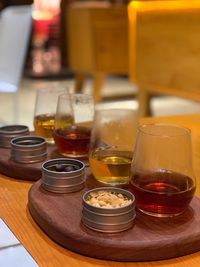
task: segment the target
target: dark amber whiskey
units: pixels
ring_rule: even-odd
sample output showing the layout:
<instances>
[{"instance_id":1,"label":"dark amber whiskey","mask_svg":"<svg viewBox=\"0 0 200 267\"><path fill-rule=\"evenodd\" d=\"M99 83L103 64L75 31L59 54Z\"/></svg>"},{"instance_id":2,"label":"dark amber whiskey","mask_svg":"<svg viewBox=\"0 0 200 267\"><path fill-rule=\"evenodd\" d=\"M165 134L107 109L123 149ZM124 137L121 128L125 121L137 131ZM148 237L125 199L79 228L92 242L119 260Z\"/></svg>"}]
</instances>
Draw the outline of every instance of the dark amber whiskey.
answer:
<instances>
[{"instance_id":1,"label":"dark amber whiskey","mask_svg":"<svg viewBox=\"0 0 200 267\"><path fill-rule=\"evenodd\" d=\"M59 152L65 156L69 156L78 157L87 156L89 151L90 139L91 132L90 128L79 126L73 125L73 126L57 129L55 130L54 135L54 139Z\"/></svg>"},{"instance_id":2,"label":"dark amber whiskey","mask_svg":"<svg viewBox=\"0 0 200 267\"><path fill-rule=\"evenodd\" d=\"M135 173L131 180L130 185L130 191L135 195L137 208L151 215L170 216L182 213L186 209L193 197L195 190L195 186L193 180L189 177L182 174L163 170L162 171L145 173Z\"/></svg>"}]
</instances>

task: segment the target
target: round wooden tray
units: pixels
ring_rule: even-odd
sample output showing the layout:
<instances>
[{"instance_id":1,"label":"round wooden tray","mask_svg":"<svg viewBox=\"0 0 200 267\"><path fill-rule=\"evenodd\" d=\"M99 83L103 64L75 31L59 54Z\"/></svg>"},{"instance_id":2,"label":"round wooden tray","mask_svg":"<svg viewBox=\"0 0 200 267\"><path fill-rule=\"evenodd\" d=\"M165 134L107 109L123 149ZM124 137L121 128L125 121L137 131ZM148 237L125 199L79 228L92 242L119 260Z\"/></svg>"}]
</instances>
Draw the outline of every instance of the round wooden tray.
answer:
<instances>
[{"instance_id":1,"label":"round wooden tray","mask_svg":"<svg viewBox=\"0 0 200 267\"><path fill-rule=\"evenodd\" d=\"M194 197L188 210L182 215L172 218L155 218L138 212L136 217L134 226L129 230L119 233L114 234L100 233L89 229L83 225L81 221L82 201L82 196L85 191L94 187L93 179L90 175L86 182L86 187L82 190L78 192L67 194L57 194L45 191L42 187L40 180L33 184L29 192L28 206L32 216L41 228L55 241L64 247L81 254L88 256L107 260L126 261L143 261L167 259L193 253L200 250L200 199Z\"/></svg>"}]
</instances>

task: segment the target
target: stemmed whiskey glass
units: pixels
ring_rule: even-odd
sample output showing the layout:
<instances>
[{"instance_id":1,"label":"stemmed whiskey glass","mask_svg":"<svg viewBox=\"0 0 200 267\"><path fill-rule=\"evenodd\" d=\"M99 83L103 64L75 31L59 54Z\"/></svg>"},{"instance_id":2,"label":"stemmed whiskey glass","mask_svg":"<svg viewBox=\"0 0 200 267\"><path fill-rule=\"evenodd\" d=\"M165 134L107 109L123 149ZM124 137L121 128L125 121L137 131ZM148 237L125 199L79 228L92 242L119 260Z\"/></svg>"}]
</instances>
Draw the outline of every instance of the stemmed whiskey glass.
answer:
<instances>
[{"instance_id":1,"label":"stemmed whiskey glass","mask_svg":"<svg viewBox=\"0 0 200 267\"><path fill-rule=\"evenodd\" d=\"M189 129L184 127L172 124L145 124L138 127L135 150L131 170L131 175L130 190L134 193L136 200L136 205L139 210L149 215L160 217L169 217L181 214L186 210L194 195L196 182L192 164L192 156L191 133Z\"/></svg>"}]
</instances>

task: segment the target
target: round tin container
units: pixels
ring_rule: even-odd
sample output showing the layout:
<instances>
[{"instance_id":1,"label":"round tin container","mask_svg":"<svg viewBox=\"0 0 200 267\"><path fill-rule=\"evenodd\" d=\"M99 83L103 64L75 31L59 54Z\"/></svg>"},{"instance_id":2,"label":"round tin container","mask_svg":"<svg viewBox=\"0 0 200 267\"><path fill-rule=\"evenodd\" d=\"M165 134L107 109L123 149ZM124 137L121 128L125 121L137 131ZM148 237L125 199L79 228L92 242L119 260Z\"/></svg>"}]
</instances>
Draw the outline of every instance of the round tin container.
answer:
<instances>
[{"instance_id":1,"label":"round tin container","mask_svg":"<svg viewBox=\"0 0 200 267\"><path fill-rule=\"evenodd\" d=\"M82 219L83 224L89 228L96 231L110 233L120 232L128 229L132 227L133 225L136 214L135 211L135 198L132 193L126 190L120 188L108 187L103 187L87 191L83 196L83 200ZM98 207L88 203L87 201L91 194L91 193L95 193L100 191L111 192L115 194L120 194L131 200L131 202L124 206L115 208L111 207Z\"/></svg>"},{"instance_id":2,"label":"round tin container","mask_svg":"<svg viewBox=\"0 0 200 267\"><path fill-rule=\"evenodd\" d=\"M42 165L42 184L43 188L49 191L57 193L68 193L77 191L81 190L84 187L85 183L85 167L84 163L78 160L65 158L57 158L59 159L55 159L47 161ZM65 170L68 169L70 170Z\"/></svg>"},{"instance_id":3,"label":"round tin container","mask_svg":"<svg viewBox=\"0 0 200 267\"><path fill-rule=\"evenodd\" d=\"M22 137L17 137L11 140L11 156L14 161L21 163L33 163L42 161L46 159L47 153L47 145L45 139L41 137L31 136L20 136Z\"/></svg>"},{"instance_id":4,"label":"round tin container","mask_svg":"<svg viewBox=\"0 0 200 267\"><path fill-rule=\"evenodd\" d=\"M13 138L20 136L24 136L29 135L29 128L27 126L23 125L10 125L6 126L0 127L0 147L6 148L10 148L11 147L11 143L10 143Z\"/></svg>"}]
</instances>

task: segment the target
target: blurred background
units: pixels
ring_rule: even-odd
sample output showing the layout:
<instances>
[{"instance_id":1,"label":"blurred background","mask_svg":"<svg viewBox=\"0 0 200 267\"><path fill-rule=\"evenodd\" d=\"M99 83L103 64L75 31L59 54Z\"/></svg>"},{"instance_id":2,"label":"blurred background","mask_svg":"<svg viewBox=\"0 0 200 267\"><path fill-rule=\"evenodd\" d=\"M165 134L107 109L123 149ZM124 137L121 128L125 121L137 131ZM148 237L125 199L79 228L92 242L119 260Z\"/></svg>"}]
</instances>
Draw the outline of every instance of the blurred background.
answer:
<instances>
[{"instance_id":1,"label":"blurred background","mask_svg":"<svg viewBox=\"0 0 200 267\"><path fill-rule=\"evenodd\" d=\"M190 27L184 36L185 39L191 32L198 32L200 23L199 19L191 19L188 6L193 1L176 1L184 3L184 7L175 7L172 1L164 1L167 9L165 16L161 12L159 16L147 11L146 18L141 10L146 10L150 7L156 10L158 6L154 6L154 1L110 1L42 0L32 1L6 1L1 3L1 13L11 6L31 5L32 11L32 22L27 47L24 51L25 60L13 103L13 94L0 89L0 125L17 123L27 125L33 130L33 117L36 93L39 88L53 84L59 87L67 87L72 92L83 92L93 94L97 105L104 107L117 107L121 106L134 109L140 109L141 116L162 116L200 112L198 93L198 79L195 85L191 83L197 93L191 96L186 93L181 94L181 83L177 82L178 77L184 83L183 90L187 90L186 84L191 80L184 81L185 73L180 74L180 68L176 68L180 77L173 73L167 81L166 72L176 64L172 61L169 68L162 70L162 60L159 66L155 67L156 56L160 55L158 62L162 56L165 56L164 62L170 62L170 57L166 51L172 51L173 55L178 54L170 47L176 47L180 52L182 46L180 45L183 35L179 36L181 29L189 17L191 22ZM185 64L176 57L177 66L187 65L187 71L194 81L199 71L196 65L191 62L195 56L198 63L199 40L188 37L189 40L183 39L186 47L181 58L189 58ZM153 88L154 83L156 90L151 90L151 98L150 109L141 105L142 94L138 94L141 88ZM158 48L153 44L158 45L163 36L164 27L172 27L167 31L169 44L165 46L159 45L161 52L157 54ZM169 12L169 3L173 10L180 9L178 22ZM158 77L158 81L148 82L149 77L153 77L151 70ZM170 19L175 25L166 26L162 21ZM192 7L195 11L192 16L198 15L199 5ZM134 50L132 46L136 35L138 42ZM178 32L173 32L174 39L169 37L172 28ZM132 36L132 26L133 20L136 33ZM147 6L139 6L140 2L149 2ZM154 35L160 28L163 35ZM17 103L17 111L13 111L13 106ZM133 12L129 7L132 3ZM153 43L149 36L155 39ZM162 85L162 79L167 82ZM189 49L193 52L188 55ZM163 89L164 94L158 91ZM145 96L149 101L149 95ZM133 16L138 12L137 17ZM152 27L156 28L155 32ZM163 1L155 1L159 3ZM138 64L134 62L138 60Z\"/></svg>"}]
</instances>

